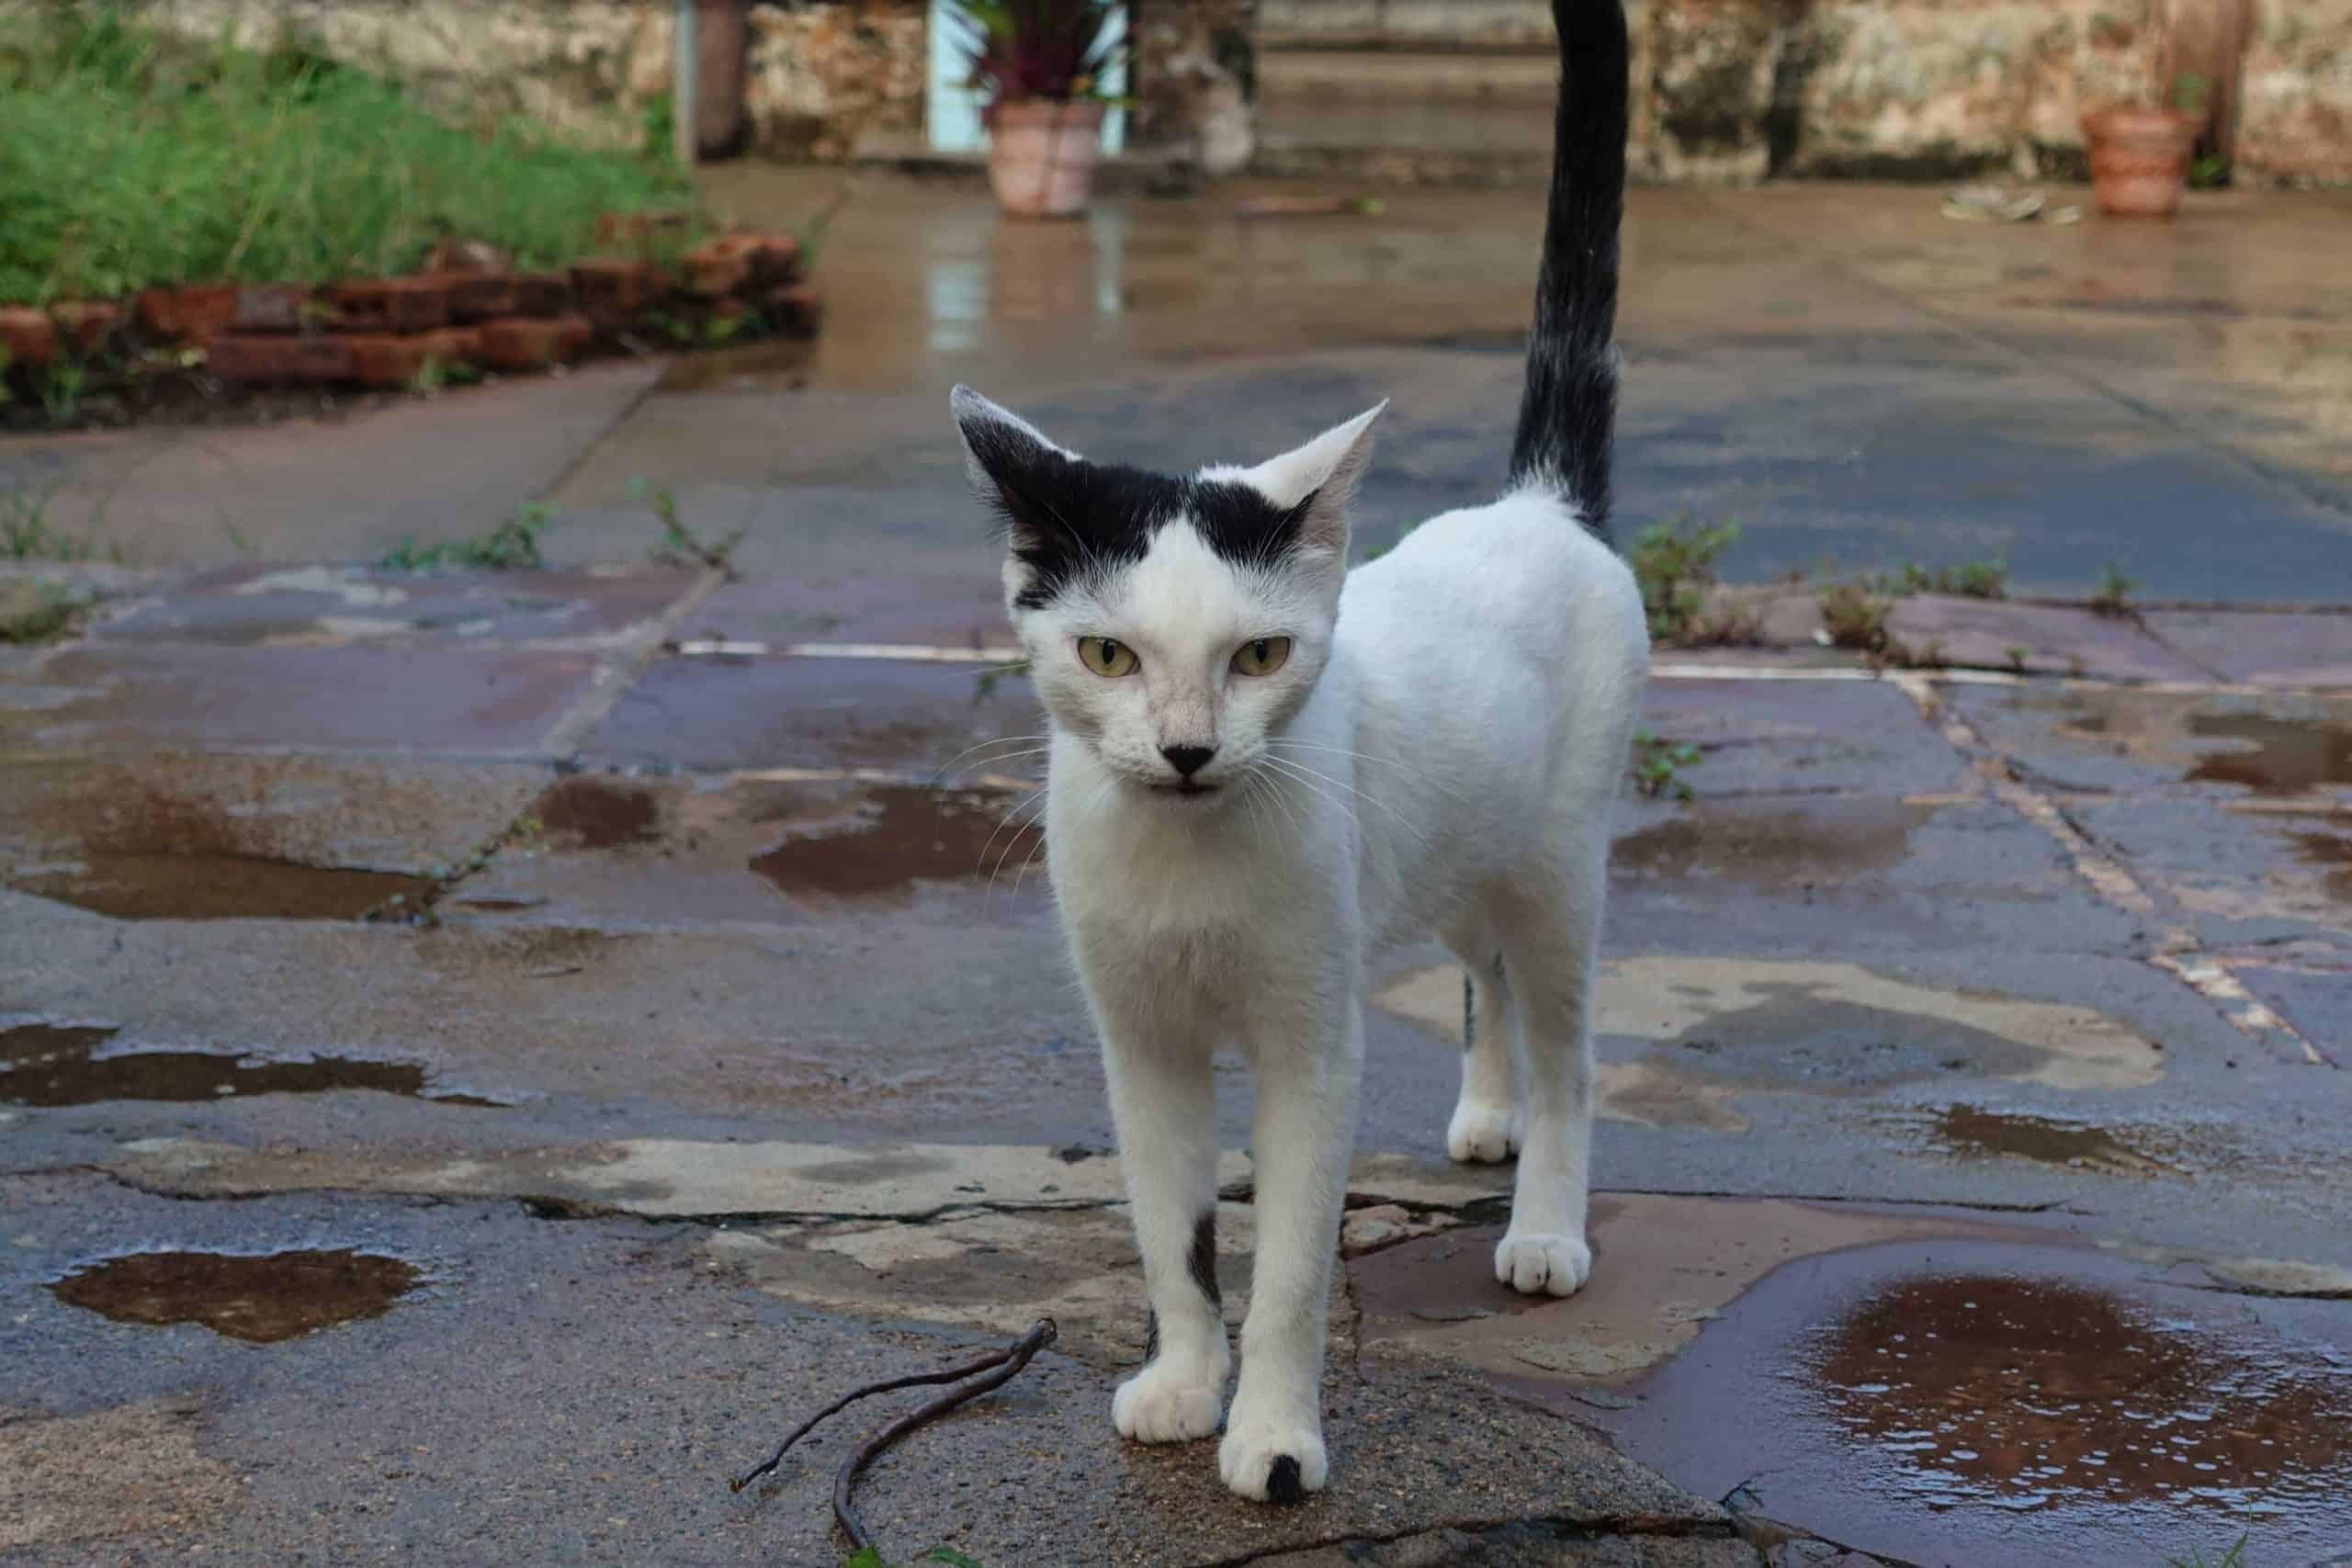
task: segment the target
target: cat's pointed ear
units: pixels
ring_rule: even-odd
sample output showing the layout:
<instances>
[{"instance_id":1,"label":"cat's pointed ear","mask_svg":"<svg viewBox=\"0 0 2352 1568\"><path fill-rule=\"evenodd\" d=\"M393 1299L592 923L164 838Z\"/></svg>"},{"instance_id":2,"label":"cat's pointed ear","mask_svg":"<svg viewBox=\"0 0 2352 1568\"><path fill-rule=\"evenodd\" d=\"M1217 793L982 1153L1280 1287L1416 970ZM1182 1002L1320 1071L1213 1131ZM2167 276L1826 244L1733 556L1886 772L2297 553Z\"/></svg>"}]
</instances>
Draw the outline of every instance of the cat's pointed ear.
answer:
<instances>
[{"instance_id":1,"label":"cat's pointed ear","mask_svg":"<svg viewBox=\"0 0 2352 1568\"><path fill-rule=\"evenodd\" d=\"M1009 531L1013 552L1025 555L1041 547L1048 536L1067 529L1051 499L1071 466L1083 460L1048 439L1032 424L967 387L957 385L951 393L951 408L965 446L967 475L980 499L1001 517Z\"/></svg>"},{"instance_id":2,"label":"cat's pointed ear","mask_svg":"<svg viewBox=\"0 0 2352 1568\"><path fill-rule=\"evenodd\" d=\"M1326 549L1343 558L1347 544L1348 518L1355 489L1368 467L1374 446L1373 426L1389 404L1385 400L1365 412L1326 432L1296 448L1241 472L1240 478L1279 508L1297 514L1298 541L1302 547Z\"/></svg>"}]
</instances>

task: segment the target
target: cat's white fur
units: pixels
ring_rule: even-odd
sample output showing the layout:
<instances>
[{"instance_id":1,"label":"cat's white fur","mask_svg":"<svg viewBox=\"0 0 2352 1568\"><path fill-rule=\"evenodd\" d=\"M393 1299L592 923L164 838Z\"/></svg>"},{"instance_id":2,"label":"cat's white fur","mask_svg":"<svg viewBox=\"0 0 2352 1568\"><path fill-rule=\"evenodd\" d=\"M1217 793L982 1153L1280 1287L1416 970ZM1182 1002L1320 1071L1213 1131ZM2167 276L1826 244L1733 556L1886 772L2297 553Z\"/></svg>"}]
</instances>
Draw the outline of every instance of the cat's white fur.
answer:
<instances>
[{"instance_id":1,"label":"cat's white fur","mask_svg":"<svg viewBox=\"0 0 2352 1568\"><path fill-rule=\"evenodd\" d=\"M1375 410L1265 464L1201 476L1244 481L1285 509L1313 495L1298 552L1277 570L1237 570L1181 519L1158 531L1140 564L1012 615L1051 720L1046 854L1064 925L1103 1044L1110 1095L1160 1352L1114 1394L1117 1431L1144 1442L1202 1438L1216 1431L1231 1362L1221 1311L1188 1277L1187 1251L1216 1196L1211 1055L1222 1046L1243 1052L1259 1077L1252 1136L1257 1254L1237 1390L1218 1459L1227 1486L1262 1500L1278 1461L1294 1458L1300 1488L1318 1490L1329 1473L1320 1422L1327 1296L1358 1110L1365 976L1383 949L1434 932L1473 975L1475 1026L1447 1142L1457 1160L1519 1159L1510 1224L1495 1255L1496 1278L1524 1292L1567 1295L1586 1281L1588 1171L1593 1104L1590 1008L1612 802L1623 773L1649 655L1643 608L1632 574L1558 493L1541 486L1429 520L1380 559L1346 571L1347 506L1369 456ZM1214 746L1205 795L1179 795L1161 747ZM1271 677L1244 676L1230 662L1245 641L1277 635L1295 639L1289 660ZM1077 639L1099 635L1134 649L1136 672L1106 679L1080 661ZM1020 421L959 388L958 421ZM1015 558L1005 568L1009 600L1027 579Z\"/></svg>"}]
</instances>

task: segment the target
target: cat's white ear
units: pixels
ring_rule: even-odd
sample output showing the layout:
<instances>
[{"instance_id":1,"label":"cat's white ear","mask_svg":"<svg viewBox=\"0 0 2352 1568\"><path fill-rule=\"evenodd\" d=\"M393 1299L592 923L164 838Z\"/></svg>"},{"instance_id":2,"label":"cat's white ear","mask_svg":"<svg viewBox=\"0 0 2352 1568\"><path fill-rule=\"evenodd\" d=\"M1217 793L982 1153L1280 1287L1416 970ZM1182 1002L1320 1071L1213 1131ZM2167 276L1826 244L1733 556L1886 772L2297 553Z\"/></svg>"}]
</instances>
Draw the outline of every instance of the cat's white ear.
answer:
<instances>
[{"instance_id":1,"label":"cat's white ear","mask_svg":"<svg viewBox=\"0 0 2352 1568\"><path fill-rule=\"evenodd\" d=\"M1285 512L1304 507L1299 518L1300 544L1345 554L1349 513L1356 486L1368 468L1374 446L1373 426L1389 404L1385 400L1361 415L1334 427L1296 448L1241 472L1237 476Z\"/></svg>"}]
</instances>

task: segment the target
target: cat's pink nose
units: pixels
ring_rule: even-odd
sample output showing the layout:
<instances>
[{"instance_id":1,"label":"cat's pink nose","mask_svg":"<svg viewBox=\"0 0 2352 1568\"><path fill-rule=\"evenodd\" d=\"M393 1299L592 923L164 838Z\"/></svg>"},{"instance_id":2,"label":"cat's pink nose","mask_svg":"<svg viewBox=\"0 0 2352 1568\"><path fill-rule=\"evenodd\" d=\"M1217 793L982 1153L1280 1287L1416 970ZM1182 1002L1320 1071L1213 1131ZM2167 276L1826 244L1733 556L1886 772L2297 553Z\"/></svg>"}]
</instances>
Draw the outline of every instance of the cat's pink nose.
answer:
<instances>
[{"instance_id":1,"label":"cat's pink nose","mask_svg":"<svg viewBox=\"0 0 2352 1568\"><path fill-rule=\"evenodd\" d=\"M1189 778L1210 761L1216 753L1213 747L1180 745L1160 747L1161 754L1182 777Z\"/></svg>"}]
</instances>

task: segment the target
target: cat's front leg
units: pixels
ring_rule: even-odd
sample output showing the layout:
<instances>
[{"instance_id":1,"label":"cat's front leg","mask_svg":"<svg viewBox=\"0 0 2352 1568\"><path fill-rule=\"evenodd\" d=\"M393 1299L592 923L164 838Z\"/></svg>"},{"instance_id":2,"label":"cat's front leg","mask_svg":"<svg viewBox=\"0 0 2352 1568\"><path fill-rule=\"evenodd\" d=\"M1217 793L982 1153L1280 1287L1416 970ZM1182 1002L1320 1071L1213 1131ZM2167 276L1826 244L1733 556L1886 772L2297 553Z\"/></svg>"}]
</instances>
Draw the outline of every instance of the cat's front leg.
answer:
<instances>
[{"instance_id":1,"label":"cat's front leg","mask_svg":"<svg viewBox=\"0 0 2352 1568\"><path fill-rule=\"evenodd\" d=\"M1256 1051L1260 1085L1252 1136L1256 1252L1250 1305L1241 1334L1241 1375L1219 1454L1221 1476L1231 1490L1253 1499L1287 1504L1324 1487L1329 1471L1321 1427L1321 1378L1326 1345L1328 1292L1351 1151L1363 1055L1361 1019L1349 1003L1341 1027L1313 1032L1321 1037L1268 1042Z\"/></svg>"},{"instance_id":2,"label":"cat's front leg","mask_svg":"<svg viewBox=\"0 0 2352 1568\"><path fill-rule=\"evenodd\" d=\"M1216 1159L1210 1053L1205 1047L1150 1044L1136 1032L1114 1026L1105 1030L1105 1066L1120 1154L1151 1311L1151 1345L1146 1368L1118 1386L1113 1404L1114 1425L1122 1436L1146 1443L1204 1438L1217 1429L1231 1362L1216 1271Z\"/></svg>"}]
</instances>

